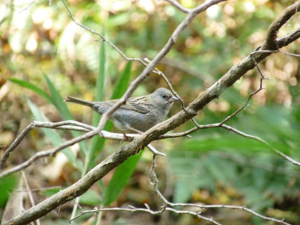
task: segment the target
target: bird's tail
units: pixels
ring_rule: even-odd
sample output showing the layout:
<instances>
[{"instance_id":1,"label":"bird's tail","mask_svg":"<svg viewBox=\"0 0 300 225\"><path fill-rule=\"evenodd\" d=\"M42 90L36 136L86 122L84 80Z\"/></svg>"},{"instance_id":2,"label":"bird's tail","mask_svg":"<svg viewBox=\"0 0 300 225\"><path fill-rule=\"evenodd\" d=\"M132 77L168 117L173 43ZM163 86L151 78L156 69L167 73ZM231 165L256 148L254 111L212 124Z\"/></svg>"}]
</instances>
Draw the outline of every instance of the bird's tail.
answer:
<instances>
[{"instance_id":1,"label":"bird's tail","mask_svg":"<svg viewBox=\"0 0 300 225\"><path fill-rule=\"evenodd\" d=\"M93 107L94 103L89 101L87 101L77 98L69 96L66 96L66 100L65 98L64 102L69 102L77 104L85 105L86 106Z\"/></svg>"}]
</instances>

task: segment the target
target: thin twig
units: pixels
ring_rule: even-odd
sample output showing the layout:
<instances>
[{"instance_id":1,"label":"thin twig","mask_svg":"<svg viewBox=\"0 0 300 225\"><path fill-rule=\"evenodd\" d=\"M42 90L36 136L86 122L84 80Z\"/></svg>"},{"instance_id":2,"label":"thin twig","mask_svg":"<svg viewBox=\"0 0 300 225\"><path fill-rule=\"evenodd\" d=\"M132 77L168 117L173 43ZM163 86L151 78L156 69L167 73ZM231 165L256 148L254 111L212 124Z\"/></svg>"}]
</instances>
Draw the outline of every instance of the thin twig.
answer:
<instances>
[{"instance_id":1,"label":"thin twig","mask_svg":"<svg viewBox=\"0 0 300 225\"><path fill-rule=\"evenodd\" d=\"M34 128L38 127L41 128L58 129L73 130L77 130L86 132L95 130L96 128L92 126L75 121L69 120L70 121L55 122L57 123L48 122L44 122L34 121L30 124L25 129L16 139L6 151L1 161L2 165L4 165L9 156L12 152L18 145L14 142L20 143L25 136ZM35 161L40 158L45 157L53 156L59 151L63 149L59 148L54 148L54 149L43 151L38 152L29 159L23 163L11 169L0 174L0 178L21 170L29 166ZM103 138L115 140L124 140L124 135L120 133L113 133L102 130L100 136ZM167 155L156 150L153 146L149 144L147 146L150 151L157 155L165 156ZM126 134L127 137L125 141L131 141L135 137L139 136L139 134Z\"/></svg>"},{"instance_id":2,"label":"thin twig","mask_svg":"<svg viewBox=\"0 0 300 225\"><path fill-rule=\"evenodd\" d=\"M295 165L300 166L300 162L297 161L291 158L280 151L273 147L267 142L261 138L251 135L245 133L237 129L224 124L223 123L221 127L247 138L252 139L253 139L260 142L261 143L265 144L270 149L283 158L288 161Z\"/></svg>"},{"instance_id":3,"label":"thin twig","mask_svg":"<svg viewBox=\"0 0 300 225\"><path fill-rule=\"evenodd\" d=\"M158 155L165 156L166 158L166 154L165 154L161 152L160 152L154 148L151 144L148 144L147 147L154 155Z\"/></svg>"},{"instance_id":4,"label":"thin twig","mask_svg":"<svg viewBox=\"0 0 300 225\"><path fill-rule=\"evenodd\" d=\"M185 105L183 100L180 96L174 89L171 83L162 71L161 71L156 68L155 67L154 71L163 78L171 90L171 91L179 100L181 104L181 108L188 116L189 114L190 113L186 110ZM193 119L192 118L193 123L197 126L198 126L197 122ZM147 58L144 59L148 62L149 62L151 61Z\"/></svg>"},{"instance_id":5,"label":"thin twig","mask_svg":"<svg viewBox=\"0 0 300 225\"><path fill-rule=\"evenodd\" d=\"M107 39L100 33L95 31L84 25L76 21L73 15L73 14L66 3L65 0L62 0L62 1L70 16L74 23L86 30L100 37L101 41L105 42L115 49L122 57L128 61L137 61L144 65L144 66L148 66L147 65L142 59L138 58L131 58L126 56L120 49Z\"/></svg>"},{"instance_id":6,"label":"thin twig","mask_svg":"<svg viewBox=\"0 0 300 225\"><path fill-rule=\"evenodd\" d=\"M281 53L285 55L292 56L300 58L300 54L288 53L289 52L278 51Z\"/></svg>"},{"instance_id":7,"label":"thin twig","mask_svg":"<svg viewBox=\"0 0 300 225\"><path fill-rule=\"evenodd\" d=\"M28 8L32 5L34 5L32 4L36 1L34 0L33 1L29 3L30 4L18 13L22 13L24 11L28 10Z\"/></svg>"},{"instance_id":8,"label":"thin twig","mask_svg":"<svg viewBox=\"0 0 300 225\"><path fill-rule=\"evenodd\" d=\"M32 122L31 124L28 125L21 133L13 142L8 148L2 158L0 162L0 173L2 170L4 165L12 151L18 146L26 135L32 130L34 126Z\"/></svg>"},{"instance_id":9,"label":"thin twig","mask_svg":"<svg viewBox=\"0 0 300 225\"><path fill-rule=\"evenodd\" d=\"M220 224L211 218L205 217L200 214L202 209L221 208L233 209L246 211L247 212L262 219L275 222L286 225L291 225L283 220L285 219L280 220L270 217L264 216L244 206L222 205L202 205L190 203L173 203L167 200L159 190L158 187L158 179L155 171L156 165L156 155L153 155L152 163L149 174L150 177L149 180L150 185L153 186L154 190L162 201L163 205L161 206L161 210L155 211L151 210L149 206L146 203L145 206L147 208L138 208L129 205L128 208L122 208L118 207L112 208L106 208L98 209L83 211L78 215L71 220L70 222L86 214L93 213L98 213L104 211L118 211L141 212L146 212L155 215L161 214L165 211L170 211L179 214L188 214L196 216L202 219L210 222L214 224ZM196 212L189 210L181 210L177 207L191 207L198 208L200 211ZM175 206L178 209L174 209Z\"/></svg>"},{"instance_id":10,"label":"thin twig","mask_svg":"<svg viewBox=\"0 0 300 225\"><path fill-rule=\"evenodd\" d=\"M29 195L29 197L32 207L36 206L35 205L35 202L33 197L32 192L29 185L24 171L22 171L22 175L23 179L24 180L28 195ZM37 225L41 225L41 223L39 219L36 220L37 224Z\"/></svg>"},{"instance_id":11,"label":"thin twig","mask_svg":"<svg viewBox=\"0 0 300 225\"><path fill-rule=\"evenodd\" d=\"M38 188L34 189L30 189L31 192L35 192L47 190L57 189L61 189L63 187L61 186L51 186L53 187ZM15 190L18 192L26 192L29 190L24 190L20 189L22 190Z\"/></svg>"}]
</instances>

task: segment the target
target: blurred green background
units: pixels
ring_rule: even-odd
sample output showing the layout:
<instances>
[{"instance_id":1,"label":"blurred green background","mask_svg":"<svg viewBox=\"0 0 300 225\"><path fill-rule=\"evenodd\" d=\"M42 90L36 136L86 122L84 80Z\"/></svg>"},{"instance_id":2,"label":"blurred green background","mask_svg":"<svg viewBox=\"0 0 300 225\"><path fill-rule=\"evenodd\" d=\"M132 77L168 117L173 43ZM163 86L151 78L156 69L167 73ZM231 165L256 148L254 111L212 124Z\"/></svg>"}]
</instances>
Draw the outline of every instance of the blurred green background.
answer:
<instances>
[{"instance_id":1,"label":"blurred green background","mask_svg":"<svg viewBox=\"0 0 300 225\"><path fill-rule=\"evenodd\" d=\"M50 121L55 122L73 118L88 124L97 124L97 120L89 108L68 104L69 113L60 99L69 95L89 100L119 98L126 88L129 82L134 80L145 67L138 62L128 63L117 51L107 44L99 41L98 37L76 25L70 18L66 9L61 1L53 1L50 7L47 2L6 1L0 3L0 133L1 158L5 149L30 122L32 118L46 118ZM225 130L219 128L196 131L191 138L184 137L175 139L155 141L153 146L167 154L166 158L158 157L157 168L160 190L170 201L206 204L228 204L248 207L267 216L278 218L294 224L300 224L300 197L299 186L300 168L284 160L263 145ZM212 7L196 17L180 36L173 48L157 67L167 76L176 91L187 105L241 60L263 43L269 26L293 1L284 0L274 1L249 0L243 1L232 0ZM102 34L128 57L153 59L186 15L165 1L142 0L135 2L121 0L111 1L83 1L71 0L68 4L77 21ZM264 75L270 78L262 83L265 89L255 95L247 107L227 124L249 134L257 136L267 141L272 146L300 162L300 89L299 85L300 75L299 58L274 53L259 65ZM148 182L148 172L150 168L152 155L147 149L118 171L129 171L126 178L118 190L112 190L112 186L118 186L117 178L123 176L112 171L90 190L80 201L86 209L104 205L125 207L130 204L141 208L145 202L153 209L160 209L161 203ZM57 186L66 187L75 182L90 169L122 145L117 141L93 139L65 151L68 158L61 162L57 157L38 161L26 171L31 188ZM259 73L252 69L219 98L208 104L196 118L199 124L206 124L220 122L244 104L249 94L259 87ZM31 157L35 152L48 149L78 134L63 131L48 133L36 128L25 138L6 163L7 170ZM177 215L166 212L159 217L142 213L106 212L102 216L103 224L158 224L207 224L191 215ZM203 211L203 215L210 217L223 224L273 224L239 210L215 209ZM134 91L134 96L146 95L159 87L167 87L165 81L156 74L152 74ZM61 224L68 223L73 204L65 204L59 213L59 219L54 213L42 218L43 224L51 223L54 217ZM278 32L278 37L286 35L299 27L299 12ZM282 50L291 53L300 54L299 39ZM37 203L58 190L34 193ZM184 0L180 3L189 8L199 5L204 1ZM94 224L96 218L88 215L79 219L78 223ZM181 132L193 127L193 123L187 122L171 132ZM0 185L1 190L10 190L16 182L13 178L11 184ZM180 109L180 104L176 102L169 115L175 115ZM6 195L0 203L0 214L7 199ZM31 207L29 201L24 199L25 208ZM42 91L45 95L33 91L34 87ZM54 143L57 133L61 140ZM28 83L34 86L24 88ZM110 123L106 129L112 129Z\"/></svg>"}]
</instances>

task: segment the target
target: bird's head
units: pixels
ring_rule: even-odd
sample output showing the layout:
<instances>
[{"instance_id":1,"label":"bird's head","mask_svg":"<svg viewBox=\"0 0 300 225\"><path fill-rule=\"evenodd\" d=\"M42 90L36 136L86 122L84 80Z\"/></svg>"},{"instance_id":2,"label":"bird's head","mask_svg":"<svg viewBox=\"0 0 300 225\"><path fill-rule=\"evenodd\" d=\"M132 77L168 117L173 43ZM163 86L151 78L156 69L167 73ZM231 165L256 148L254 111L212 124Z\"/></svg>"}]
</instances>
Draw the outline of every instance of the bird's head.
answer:
<instances>
[{"instance_id":1,"label":"bird's head","mask_svg":"<svg viewBox=\"0 0 300 225\"><path fill-rule=\"evenodd\" d=\"M176 98L178 97L173 96L173 95L168 89L162 88L160 88L151 94L151 98L154 104L163 108L170 109L170 108L172 105L172 103L180 99Z\"/></svg>"}]
</instances>

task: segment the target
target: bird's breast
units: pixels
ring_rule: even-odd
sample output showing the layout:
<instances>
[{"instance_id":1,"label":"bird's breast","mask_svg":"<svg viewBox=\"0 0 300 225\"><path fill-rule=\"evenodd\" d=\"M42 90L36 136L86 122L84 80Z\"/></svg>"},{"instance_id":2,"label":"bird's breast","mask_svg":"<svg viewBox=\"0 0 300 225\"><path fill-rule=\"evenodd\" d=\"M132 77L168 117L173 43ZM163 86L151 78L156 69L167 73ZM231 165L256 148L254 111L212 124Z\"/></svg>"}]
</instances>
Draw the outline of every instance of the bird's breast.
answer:
<instances>
[{"instance_id":1,"label":"bird's breast","mask_svg":"<svg viewBox=\"0 0 300 225\"><path fill-rule=\"evenodd\" d=\"M127 125L143 132L149 129L155 125L163 120L163 119L162 115L157 114L157 113L154 109L150 112L145 114L134 111L124 110L118 110L111 115L111 119L115 124L118 128L124 131L124 125L126 128L126 124Z\"/></svg>"}]
</instances>

